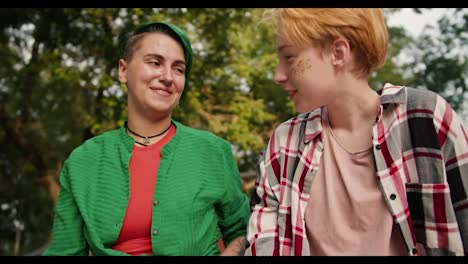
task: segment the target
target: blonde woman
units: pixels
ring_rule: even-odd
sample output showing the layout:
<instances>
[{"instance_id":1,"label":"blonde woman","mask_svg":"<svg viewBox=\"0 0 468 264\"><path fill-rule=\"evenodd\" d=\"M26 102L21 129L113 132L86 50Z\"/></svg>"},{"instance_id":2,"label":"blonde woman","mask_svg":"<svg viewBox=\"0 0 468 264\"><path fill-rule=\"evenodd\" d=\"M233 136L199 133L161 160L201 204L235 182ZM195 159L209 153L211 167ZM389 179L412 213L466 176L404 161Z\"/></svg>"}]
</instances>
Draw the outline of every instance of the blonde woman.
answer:
<instances>
[{"instance_id":1,"label":"blonde woman","mask_svg":"<svg viewBox=\"0 0 468 264\"><path fill-rule=\"evenodd\" d=\"M384 65L387 56L388 36L382 9L347 8L331 9L276 9L271 12L278 25L277 48L279 59L274 78L275 82L282 86L300 114L277 127L259 161L256 188L251 199L252 212L248 226L246 255L442 255L465 255L468 249L468 133L460 118L443 98L433 92L389 84L382 87L370 87L368 81L370 74Z\"/></svg>"}]
</instances>

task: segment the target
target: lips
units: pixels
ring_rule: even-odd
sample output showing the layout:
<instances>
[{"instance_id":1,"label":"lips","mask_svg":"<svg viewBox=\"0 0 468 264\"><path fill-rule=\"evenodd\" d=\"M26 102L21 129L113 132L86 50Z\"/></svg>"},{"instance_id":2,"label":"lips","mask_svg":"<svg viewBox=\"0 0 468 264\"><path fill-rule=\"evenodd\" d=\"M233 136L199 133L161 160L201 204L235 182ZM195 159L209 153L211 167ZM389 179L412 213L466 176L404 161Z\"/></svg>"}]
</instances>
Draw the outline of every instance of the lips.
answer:
<instances>
[{"instance_id":1,"label":"lips","mask_svg":"<svg viewBox=\"0 0 468 264\"><path fill-rule=\"evenodd\" d=\"M286 90L286 94L287 93L289 98L292 100L295 95L297 94L297 90Z\"/></svg>"},{"instance_id":2,"label":"lips","mask_svg":"<svg viewBox=\"0 0 468 264\"><path fill-rule=\"evenodd\" d=\"M154 87L150 87L150 89L156 93L161 95L164 96L168 96L172 94L172 92L168 89Z\"/></svg>"}]
</instances>

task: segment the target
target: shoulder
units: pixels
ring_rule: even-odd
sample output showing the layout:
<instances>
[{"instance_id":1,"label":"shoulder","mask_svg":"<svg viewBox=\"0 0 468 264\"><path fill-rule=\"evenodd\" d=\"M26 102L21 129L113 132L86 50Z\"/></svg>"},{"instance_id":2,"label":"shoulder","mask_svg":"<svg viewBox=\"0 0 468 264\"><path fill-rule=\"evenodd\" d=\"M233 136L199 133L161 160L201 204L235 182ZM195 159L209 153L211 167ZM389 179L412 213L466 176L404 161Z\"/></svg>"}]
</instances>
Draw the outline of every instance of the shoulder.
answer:
<instances>
[{"instance_id":1,"label":"shoulder","mask_svg":"<svg viewBox=\"0 0 468 264\"><path fill-rule=\"evenodd\" d=\"M440 103L445 104L446 100L433 91L426 89L423 87L415 88L406 86L394 85L387 82L381 90L377 91L381 97L381 103L385 105L390 104L398 104L405 105L408 112L413 113L421 113L430 114L434 113Z\"/></svg>"},{"instance_id":2,"label":"shoulder","mask_svg":"<svg viewBox=\"0 0 468 264\"><path fill-rule=\"evenodd\" d=\"M101 153L103 149L111 148L115 148L118 146L119 138L119 129L115 129L104 133L100 135L91 138L87 140L73 150L69 156L66 161L67 163L82 162L88 162L93 160Z\"/></svg>"},{"instance_id":3,"label":"shoulder","mask_svg":"<svg viewBox=\"0 0 468 264\"><path fill-rule=\"evenodd\" d=\"M315 120L310 117L313 117L317 115L317 114L320 115L320 109L313 110L315 111L305 113L301 113L283 122L279 125L277 126L275 130L275 134L282 134L289 133L290 130L299 127L308 123L308 122L312 122Z\"/></svg>"},{"instance_id":4,"label":"shoulder","mask_svg":"<svg viewBox=\"0 0 468 264\"><path fill-rule=\"evenodd\" d=\"M405 88L407 95L407 100L408 108L411 109L427 109L434 110L438 101L445 101L441 96L434 92L430 90L419 88L418 89L410 87L405 87Z\"/></svg>"},{"instance_id":5,"label":"shoulder","mask_svg":"<svg viewBox=\"0 0 468 264\"><path fill-rule=\"evenodd\" d=\"M206 130L189 127L184 125L179 122L175 122L177 127L184 136L184 141L188 144L192 144L197 145L201 144L203 145L226 146L230 146L230 143L226 140L217 135L210 131Z\"/></svg>"},{"instance_id":6,"label":"shoulder","mask_svg":"<svg viewBox=\"0 0 468 264\"><path fill-rule=\"evenodd\" d=\"M322 109L318 108L310 112L301 113L283 122L275 128L273 137L280 139L283 138L298 137L303 139L305 137L309 137L313 138L321 129L321 115Z\"/></svg>"},{"instance_id":7,"label":"shoulder","mask_svg":"<svg viewBox=\"0 0 468 264\"><path fill-rule=\"evenodd\" d=\"M407 104L406 109L408 113L416 113L420 115L418 116L424 115L427 117L432 118L433 122L438 126L441 125L439 121L447 118L452 115L456 115L452 107L445 98L433 91L421 88L406 88L407 96Z\"/></svg>"}]
</instances>

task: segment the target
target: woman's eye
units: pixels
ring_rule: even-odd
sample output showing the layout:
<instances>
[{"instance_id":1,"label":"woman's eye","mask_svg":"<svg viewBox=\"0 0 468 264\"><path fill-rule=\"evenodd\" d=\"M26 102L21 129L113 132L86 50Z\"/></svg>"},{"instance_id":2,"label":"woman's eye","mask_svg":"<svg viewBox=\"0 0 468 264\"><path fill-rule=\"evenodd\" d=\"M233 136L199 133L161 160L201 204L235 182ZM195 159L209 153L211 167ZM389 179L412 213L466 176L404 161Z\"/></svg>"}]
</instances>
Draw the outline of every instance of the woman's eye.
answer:
<instances>
[{"instance_id":1,"label":"woman's eye","mask_svg":"<svg viewBox=\"0 0 468 264\"><path fill-rule=\"evenodd\" d=\"M285 61L289 61L295 57L292 55L286 54L288 55L283 55L283 57Z\"/></svg>"},{"instance_id":2,"label":"woman's eye","mask_svg":"<svg viewBox=\"0 0 468 264\"><path fill-rule=\"evenodd\" d=\"M286 63L289 64L294 64L295 58L294 56L286 56L285 59Z\"/></svg>"}]
</instances>

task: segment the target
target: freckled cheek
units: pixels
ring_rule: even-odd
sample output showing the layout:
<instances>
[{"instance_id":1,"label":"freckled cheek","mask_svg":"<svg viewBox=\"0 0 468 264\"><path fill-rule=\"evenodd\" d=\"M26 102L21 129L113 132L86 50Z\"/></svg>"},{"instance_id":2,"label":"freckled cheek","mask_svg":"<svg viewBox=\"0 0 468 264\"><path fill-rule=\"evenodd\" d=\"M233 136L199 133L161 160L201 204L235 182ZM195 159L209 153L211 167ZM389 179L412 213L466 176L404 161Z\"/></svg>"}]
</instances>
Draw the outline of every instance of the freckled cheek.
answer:
<instances>
[{"instance_id":1,"label":"freckled cheek","mask_svg":"<svg viewBox=\"0 0 468 264\"><path fill-rule=\"evenodd\" d=\"M289 74L290 72L290 79L295 82L301 83L305 81L310 74L312 67L311 63L307 60L299 60L299 61L290 67Z\"/></svg>"},{"instance_id":2,"label":"freckled cheek","mask_svg":"<svg viewBox=\"0 0 468 264\"><path fill-rule=\"evenodd\" d=\"M292 67L293 70L292 70L295 74L299 74L301 75L305 73L311 69L312 65L310 61L306 59L299 59Z\"/></svg>"},{"instance_id":3,"label":"freckled cheek","mask_svg":"<svg viewBox=\"0 0 468 264\"><path fill-rule=\"evenodd\" d=\"M305 76L307 76L307 73L305 71L301 70L300 70L296 67L292 67L289 71L289 79L294 82L299 82L304 79Z\"/></svg>"}]
</instances>

